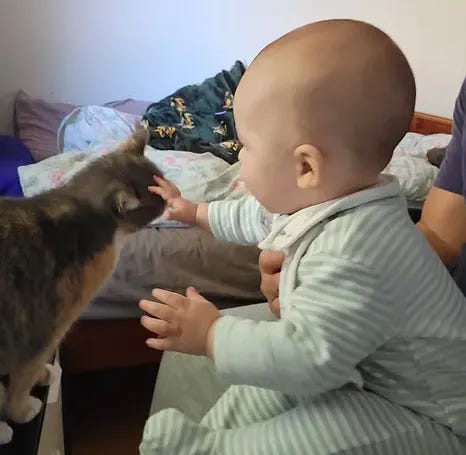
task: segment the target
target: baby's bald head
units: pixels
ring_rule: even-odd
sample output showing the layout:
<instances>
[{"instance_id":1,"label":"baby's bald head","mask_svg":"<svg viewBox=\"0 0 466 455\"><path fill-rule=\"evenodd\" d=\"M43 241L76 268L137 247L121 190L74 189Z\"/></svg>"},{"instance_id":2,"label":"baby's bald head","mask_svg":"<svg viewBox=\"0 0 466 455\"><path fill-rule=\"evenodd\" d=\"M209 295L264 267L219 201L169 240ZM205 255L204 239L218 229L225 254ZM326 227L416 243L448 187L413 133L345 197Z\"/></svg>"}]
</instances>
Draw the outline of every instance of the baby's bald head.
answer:
<instances>
[{"instance_id":1,"label":"baby's bald head","mask_svg":"<svg viewBox=\"0 0 466 455\"><path fill-rule=\"evenodd\" d=\"M383 170L390 160L395 147L406 133L413 114L415 101L415 83L412 71L404 55L395 43L379 29L366 23L349 20L331 20L310 24L288 33L264 48L249 67L240 84L235 101L235 114L241 114L243 125L252 122L266 122L284 135L289 135L293 143L289 143L290 150L307 143L312 144L325 155L333 156L337 160L343 160L347 157L356 157L356 165L377 173Z\"/></svg>"}]
</instances>

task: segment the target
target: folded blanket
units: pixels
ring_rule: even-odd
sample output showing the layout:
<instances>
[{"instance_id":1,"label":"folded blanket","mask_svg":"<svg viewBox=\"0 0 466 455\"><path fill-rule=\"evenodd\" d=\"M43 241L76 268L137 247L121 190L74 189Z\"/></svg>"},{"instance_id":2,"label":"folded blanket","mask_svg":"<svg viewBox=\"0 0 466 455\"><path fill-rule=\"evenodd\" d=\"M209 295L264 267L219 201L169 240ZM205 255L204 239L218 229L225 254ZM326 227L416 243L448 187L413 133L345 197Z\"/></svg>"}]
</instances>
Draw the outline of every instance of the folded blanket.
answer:
<instances>
[{"instance_id":1,"label":"folded blanket","mask_svg":"<svg viewBox=\"0 0 466 455\"><path fill-rule=\"evenodd\" d=\"M221 158L229 163L235 163L238 159L237 154L240 147L236 135L232 112L234 94L241 78L245 71L244 65L238 60L230 71L223 71L199 84L186 86L161 100L150 105L143 117L143 121L151 133L150 145L156 149L167 150L183 150L198 153L209 152Z\"/></svg>"}]
</instances>

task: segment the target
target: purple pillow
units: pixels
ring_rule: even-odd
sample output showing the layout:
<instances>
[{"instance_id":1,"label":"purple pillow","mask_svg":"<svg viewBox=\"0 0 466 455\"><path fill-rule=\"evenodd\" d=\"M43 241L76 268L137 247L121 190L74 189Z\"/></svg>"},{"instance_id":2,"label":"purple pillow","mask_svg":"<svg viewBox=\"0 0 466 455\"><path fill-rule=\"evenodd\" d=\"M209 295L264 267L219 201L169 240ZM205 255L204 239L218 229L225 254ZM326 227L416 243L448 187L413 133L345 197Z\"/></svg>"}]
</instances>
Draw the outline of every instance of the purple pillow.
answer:
<instances>
[{"instance_id":1,"label":"purple pillow","mask_svg":"<svg viewBox=\"0 0 466 455\"><path fill-rule=\"evenodd\" d=\"M0 137L0 196L19 197L23 196L23 192L21 186L17 170L19 166L23 166L33 164L34 160L29 149L17 138L12 136L2 135Z\"/></svg>"},{"instance_id":2,"label":"purple pillow","mask_svg":"<svg viewBox=\"0 0 466 455\"><path fill-rule=\"evenodd\" d=\"M39 98L33 98L21 90L17 92L15 100L15 118L16 134L26 145L30 150L35 160L39 161L54 155L58 153L56 133L63 118L73 111L77 106L72 104L62 103L51 103ZM142 116L151 102L128 99L120 101L107 102L104 106L114 108L122 112Z\"/></svg>"}]
</instances>

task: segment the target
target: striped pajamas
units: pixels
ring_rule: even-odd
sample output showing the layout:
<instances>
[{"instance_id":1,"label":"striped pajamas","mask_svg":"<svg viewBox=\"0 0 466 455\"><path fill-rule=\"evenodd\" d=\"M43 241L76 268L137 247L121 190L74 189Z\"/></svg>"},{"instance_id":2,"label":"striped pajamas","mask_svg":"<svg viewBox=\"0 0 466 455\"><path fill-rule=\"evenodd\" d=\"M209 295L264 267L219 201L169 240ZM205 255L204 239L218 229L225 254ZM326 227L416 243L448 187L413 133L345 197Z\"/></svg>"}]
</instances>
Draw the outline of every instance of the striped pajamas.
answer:
<instances>
[{"instance_id":1,"label":"striped pajamas","mask_svg":"<svg viewBox=\"0 0 466 455\"><path fill-rule=\"evenodd\" d=\"M296 454L301 455L436 455L465 454L466 450L446 427L436 424L426 417L417 415L411 411L370 392L351 390L339 390L322 395L308 403L304 402L292 407L287 398L280 400L283 395L273 391L245 386L232 386L199 424L174 409L164 410L147 422L140 454L192 454L247 455L251 454L278 455ZM263 418L268 412L275 417Z\"/></svg>"},{"instance_id":2,"label":"striped pajamas","mask_svg":"<svg viewBox=\"0 0 466 455\"><path fill-rule=\"evenodd\" d=\"M216 371L231 386L198 424L174 409L161 411L147 421L140 453L189 454L193 453L246 454L455 454L466 453L466 447L457 436L466 434L466 302L442 264L409 220L396 182L386 176L379 186L333 201L305 209L291 216L269 217L253 198L225 203L212 203L209 208L209 220L213 233L219 238L240 243L260 243L261 248L285 251L287 256L280 282L281 320L273 322L252 321L232 316L223 316L216 325L214 354Z\"/></svg>"}]
</instances>

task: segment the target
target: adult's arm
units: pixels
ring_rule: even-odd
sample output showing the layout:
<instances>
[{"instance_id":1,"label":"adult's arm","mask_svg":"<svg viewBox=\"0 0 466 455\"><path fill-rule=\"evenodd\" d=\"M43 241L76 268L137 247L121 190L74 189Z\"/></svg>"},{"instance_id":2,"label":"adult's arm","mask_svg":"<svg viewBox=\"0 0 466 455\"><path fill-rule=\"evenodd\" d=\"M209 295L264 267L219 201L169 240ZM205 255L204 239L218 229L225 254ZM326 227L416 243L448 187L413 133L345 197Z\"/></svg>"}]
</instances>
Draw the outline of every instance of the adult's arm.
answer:
<instances>
[{"instance_id":1,"label":"adult's arm","mask_svg":"<svg viewBox=\"0 0 466 455\"><path fill-rule=\"evenodd\" d=\"M455 104L453 135L447 150L445 159L442 163L436 183L427 196L418 226L434 249L446 264L453 263L458 256L462 246L466 241L466 205L464 197L466 190L463 172L464 166L463 162L466 158L466 145L464 141L466 94L466 78Z\"/></svg>"},{"instance_id":2,"label":"adult's arm","mask_svg":"<svg viewBox=\"0 0 466 455\"><path fill-rule=\"evenodd\" d=\"M466 204L463 196L434 186L429 193L424 205L421 218L417 225L432 247L437 253L445 264L453 264L459 255L462 245L466 243Z\"/></svg>"}]
</instances>

